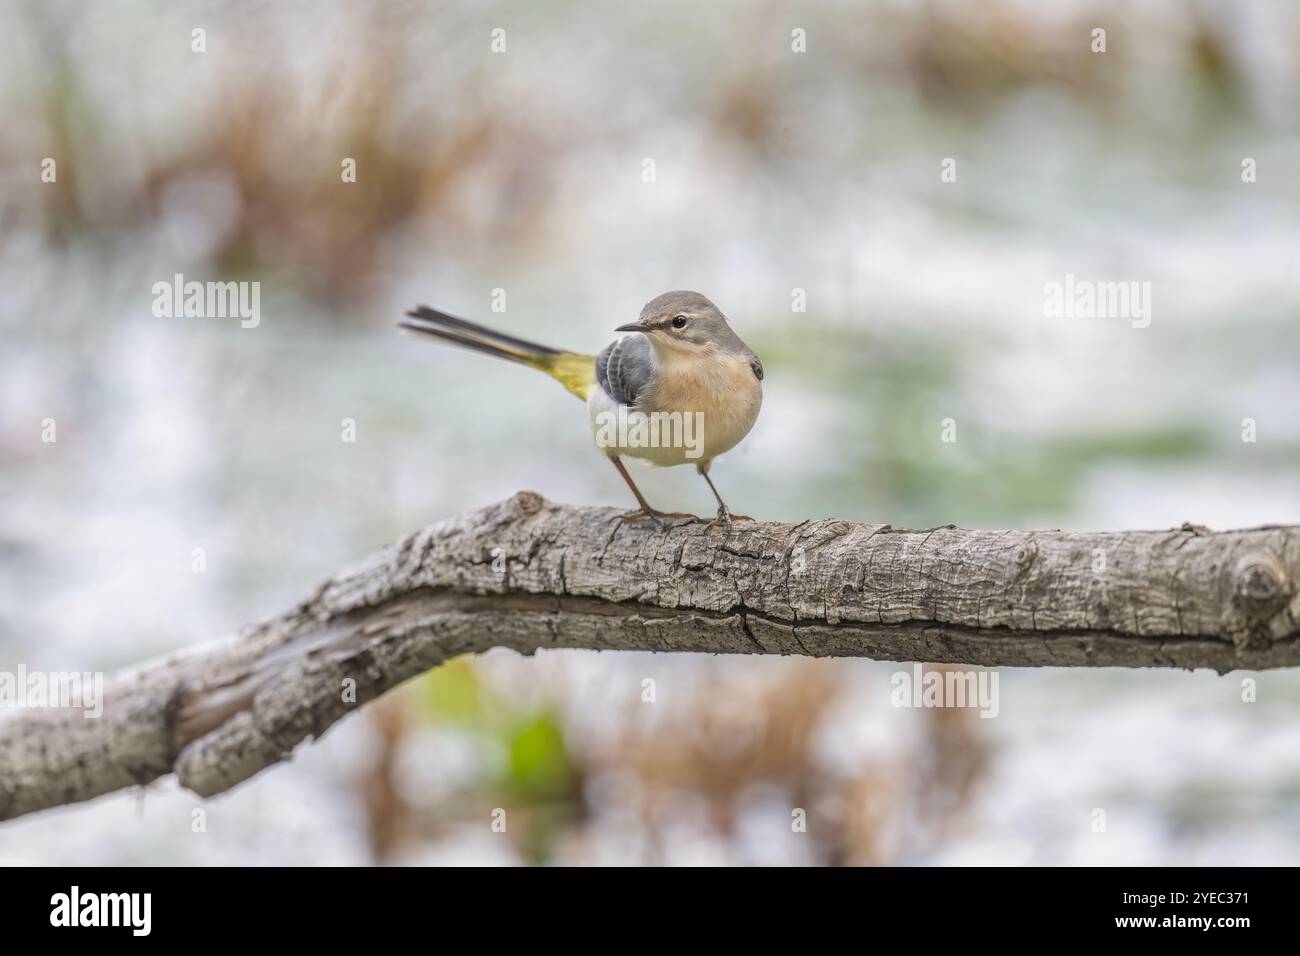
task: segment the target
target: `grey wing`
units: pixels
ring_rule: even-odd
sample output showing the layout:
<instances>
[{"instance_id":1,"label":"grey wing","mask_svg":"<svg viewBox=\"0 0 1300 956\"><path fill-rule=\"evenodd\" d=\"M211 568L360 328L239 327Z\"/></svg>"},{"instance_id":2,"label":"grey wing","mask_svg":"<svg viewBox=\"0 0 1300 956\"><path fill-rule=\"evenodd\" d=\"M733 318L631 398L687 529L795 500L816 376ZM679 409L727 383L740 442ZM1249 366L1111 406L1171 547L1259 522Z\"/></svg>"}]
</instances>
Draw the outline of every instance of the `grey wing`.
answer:
<instances>
[{"instance_id":1,"label":"grey wing","mask_svg":"<svg viewBox=\"0 0 1300 956\"><path fill-rule=\"evenodd\" d=\"M642 334L634 334L613 342L598 354L596 361L597 382L607 395L620 404L635 406L654 376L654 365L649 341Z\"/></svg>"}]
</instances>

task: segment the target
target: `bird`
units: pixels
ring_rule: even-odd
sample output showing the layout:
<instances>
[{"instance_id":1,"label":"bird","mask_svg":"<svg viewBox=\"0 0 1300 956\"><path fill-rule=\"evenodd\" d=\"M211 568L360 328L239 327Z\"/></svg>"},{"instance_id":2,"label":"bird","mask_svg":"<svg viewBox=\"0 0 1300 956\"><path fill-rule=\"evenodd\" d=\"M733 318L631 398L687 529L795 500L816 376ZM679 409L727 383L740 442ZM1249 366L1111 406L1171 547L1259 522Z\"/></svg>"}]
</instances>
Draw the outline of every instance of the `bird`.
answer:
<instances>
[{"instance_id":1,"label":"bird","mask_svg":"<svg viewBox=\"0 0 1300 956\"><path fill-rule=\"evenodd\" d=\"M751 431L761 409L764 367L756 355L735 332L721 309L699 292L679 290L660 294L645 305L636 321L617 326L614 331L624 334L595 355L551 348L483 327L422 304L408 311L398 325L456 346L527 366L548 374L587 405L588 421L599 450L609 458L635 497L639 509L623 517L628 522L650 521L661 528L678 519L700 520L689 514L656 510L646 500L621 459L627 457L640 458L660 467L693 463L718 502L714 525L752 518L732 513L709 476L714 459L735 447Z\"/></svg>"}]
</instances>

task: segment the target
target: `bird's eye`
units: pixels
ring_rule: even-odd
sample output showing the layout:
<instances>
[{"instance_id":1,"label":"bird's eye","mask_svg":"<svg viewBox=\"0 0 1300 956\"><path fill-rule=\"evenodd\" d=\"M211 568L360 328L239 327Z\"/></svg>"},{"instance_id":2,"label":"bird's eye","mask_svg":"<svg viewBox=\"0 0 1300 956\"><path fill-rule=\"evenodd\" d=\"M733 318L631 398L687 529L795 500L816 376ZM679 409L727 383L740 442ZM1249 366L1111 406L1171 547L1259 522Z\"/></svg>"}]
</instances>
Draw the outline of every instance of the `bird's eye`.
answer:
<instances>
[{"instance_id":1,"label":"bird's eye","mask_svg":"<svg viewBox=\"0 0 1300 956\"><path fill-rule=\"evenodd\" d=\"M683 315L678 315L673 318L672 323L673 328L680 330L685 328L687 324L687 318Z\"/></svg>"}]
</instances>

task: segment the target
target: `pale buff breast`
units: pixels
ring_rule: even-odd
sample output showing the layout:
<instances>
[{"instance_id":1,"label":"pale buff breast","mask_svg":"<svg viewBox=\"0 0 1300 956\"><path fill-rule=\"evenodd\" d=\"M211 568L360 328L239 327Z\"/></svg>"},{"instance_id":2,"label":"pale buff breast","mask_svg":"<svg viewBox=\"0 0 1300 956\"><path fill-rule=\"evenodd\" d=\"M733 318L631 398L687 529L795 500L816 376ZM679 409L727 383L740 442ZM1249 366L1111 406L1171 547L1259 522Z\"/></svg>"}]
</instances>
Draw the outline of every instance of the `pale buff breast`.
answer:
<instances>
[{"instance_id":1,"label":"pale buff breast","mask_svg":"<svg viewBox=\"0 0 1300 956\"><path fill-rule=\"evenodd\" d=\"M639 447L620 442L610 446L608 430L602 451L639 458L664 466L706 462L730 450L746 436L757 419L762 400L761 385L745 356L714 354L698 358L684 357L660 365L657 385L643 397L642 408L647 412L679 413L685 430L676 433L675 437L691 439L689 445L669 440L675 428L662 418L658 444ZM616 414L618 406L598 388L588 404L593 430L601 442L598 426L599 416ZM691 422L688 426L684 420L689 414Z\"/></svg>"}]
</instances>

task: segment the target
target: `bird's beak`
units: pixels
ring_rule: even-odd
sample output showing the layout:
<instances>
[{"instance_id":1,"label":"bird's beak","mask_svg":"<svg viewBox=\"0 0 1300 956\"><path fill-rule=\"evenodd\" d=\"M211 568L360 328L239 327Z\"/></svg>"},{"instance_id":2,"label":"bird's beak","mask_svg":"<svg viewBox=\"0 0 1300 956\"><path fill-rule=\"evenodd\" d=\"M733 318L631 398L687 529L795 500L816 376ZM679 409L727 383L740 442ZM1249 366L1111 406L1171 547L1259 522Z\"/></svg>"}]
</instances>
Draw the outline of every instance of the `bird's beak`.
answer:
<instances>
[{"instance_id":1,"label":"bird's beak","mask_svg":"<svg viewBox=\"0 0 1300 956\"><path fill-rule=\"evenodd\" d=\"M640 321L626 324L616 327L614 331L625 332L643 332L647 330Z\"/></svg>"}]
</instances>

